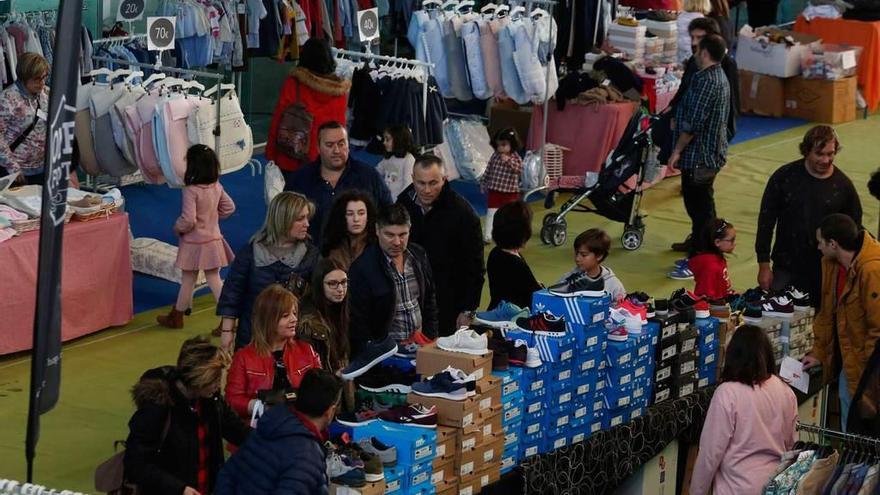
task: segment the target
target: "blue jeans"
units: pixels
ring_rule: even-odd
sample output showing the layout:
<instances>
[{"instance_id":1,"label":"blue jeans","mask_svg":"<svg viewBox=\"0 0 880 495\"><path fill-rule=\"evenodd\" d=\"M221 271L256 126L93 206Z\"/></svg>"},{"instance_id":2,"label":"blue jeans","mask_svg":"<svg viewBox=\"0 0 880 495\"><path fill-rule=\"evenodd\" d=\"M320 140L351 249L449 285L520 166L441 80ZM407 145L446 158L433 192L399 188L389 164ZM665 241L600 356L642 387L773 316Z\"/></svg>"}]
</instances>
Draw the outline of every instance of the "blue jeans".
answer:
<instances>
[{"instance_id":1,"label":"blue jeans","mask_svg":"<svg viewBox=\"0 0 880 495\"><path fill-rule=\"evenodd\" d=\"M842 370L839 376L839 394L841 414L841 423L842 431L847 432L847 424L848 414L851 406L852 398L848 390L848 384L845 373Z\"/></svg>"}]
</instances>

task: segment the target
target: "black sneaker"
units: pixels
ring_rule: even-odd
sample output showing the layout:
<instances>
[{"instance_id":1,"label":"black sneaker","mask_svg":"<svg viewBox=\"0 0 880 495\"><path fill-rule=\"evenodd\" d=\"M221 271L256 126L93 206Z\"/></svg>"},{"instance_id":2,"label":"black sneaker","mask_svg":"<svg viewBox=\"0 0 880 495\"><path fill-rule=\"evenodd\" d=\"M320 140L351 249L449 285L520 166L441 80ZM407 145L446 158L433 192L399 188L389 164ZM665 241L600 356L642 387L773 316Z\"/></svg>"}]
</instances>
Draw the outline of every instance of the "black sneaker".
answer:
<instances>
[{"instance_id":1,"label":"black sneaker","mask_svg":"<svg viewBox=\"0 0 880 495\"><path fill-rule=\"evenodd\" d=\"M493 335L493 337L488 339L488 349L492 351L493 355L492 366L493 371L505 371L509 369L509 354L507 342L503 337L497 337Z\"/></svg>"},{"instance_id":2,"label":"black sneaker","mask_svg":"<svg viewBox=\"0 0 880 495\"><path fill-rule=\"evenodd\" d=\"M660 316L664 316L668 315L669 309L669 304L668 300L664 299L656 299L654 305L655 313Z\"/></svg>"},{"instance_id":3,"label":"black sneaker","mask_svg":"<svg viewBox=\"0 0 880 495\"><path fill-rule=\"evenodd\" d=\"M382 341L369 341L361 351L343 371L341 375L344 380L351 380L362 375L384 360L394 355L398 349L397 345L391 336L387 336Z\"/></svg>"},{"instance_id":4,"label":"black sneaker","mask_svg":"<svg viewBox=\"0 0 880 495\"><path fill-rule=\"evenodd\" d=\"M597 280L593 280L582 273L575 273L563 282L549 287L548 290L551 294L562 297L576 297L580 296L587 297L601 297L605 295L604 285L604 281L601 277Z\"/></svg>"},{"instance_id":5,"label":"black sneaker","mask_svg":"<svg viewBox=\"0 0 880 495\"><path fill-rule=\"evenodd\" d=\"M394 366L380 366L374 367L357 379L358 387L369 392L378 393L389 393L408 394L411 390L411 385L419 380L414 370L407 371L403 371Z\"/></svg>"},{"instance_id":6,"label":"black sneaker","mask_svg":"<svg viewBox=\"0 0 880 495\"><path fill-rule=\"evenodd\" d=\"M763 315L766 316L781 318L792 318L794 311L794 305L791 299L784 295L780 295L765 299L761 305Z\"/></svg>"},{"instance_id":7,"label":"black sneaker","mask_svg":"<svg viewBox=\"0 0 880 495\"><path fill-rule=\"evenodd\" d=\"M761 306L752 304L747 304L743 312L743 319L745 323L754 324L758 324L762 321L763 313Z\"/></svg>"},{"instance_id":8,"label":"black sneaker","mask_svg":"<svg viewBox=\"0 0 880 495\"><path fill-rule=\"evenodd\" d=\"M785 291L785 295L792 300L795 311L808 311L811 306L810 294L801 291L791 285Z\"/></svg>"},{"instance_id":9,"label":"black sneaker","mask_svg":"<svg viewBox=\"0 0 880 495\"><path fill-rule=\"evenodd\" d=\"M526 332L541 336L558 337L565 337L566 333L565 321L564 317L557 317L551 313L545 311L529 317L517 319L516 323L518 328Z\"/></svg>"},{"instance_id":10,"label":"black sneaker","mask_svg":"<svg viewBox=\"0 0 880 495\"><path fill-rule=\"evenodd\" d=\"M682 288L675 291L671 296L669 302L673 310L680 311L684 311L692 308L703 299L687 289Z\"/></svg>"}]
</instances>

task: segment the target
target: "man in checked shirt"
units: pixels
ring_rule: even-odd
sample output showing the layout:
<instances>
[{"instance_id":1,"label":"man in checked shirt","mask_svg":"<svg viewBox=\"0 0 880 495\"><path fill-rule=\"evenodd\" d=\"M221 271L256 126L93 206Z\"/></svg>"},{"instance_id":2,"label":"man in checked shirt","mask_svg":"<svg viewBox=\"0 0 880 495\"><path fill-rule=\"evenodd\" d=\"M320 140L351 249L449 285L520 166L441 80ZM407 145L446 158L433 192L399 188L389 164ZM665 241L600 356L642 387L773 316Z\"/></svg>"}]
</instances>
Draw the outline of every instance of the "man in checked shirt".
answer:
<instances>
[{"instance_id":1,"label":"man in checked shirt","mask_svg":"<svg viewBox=\"0 0 880 495\"><path fill-rule=\"evenodd\" d=\"M726 52L726 46L722 37L716 34L705 36L699 43L694 57L697 62L699 69L675 111L674 148L668 163L669 167L681 170L682 192L685 208L692 222L691 237L696 239L704 225L716 216L713 184L717 174L726 162L728 146L728 131L727 122L730 109L730 86L720 63Z\"/></svg>"}]
</instances>

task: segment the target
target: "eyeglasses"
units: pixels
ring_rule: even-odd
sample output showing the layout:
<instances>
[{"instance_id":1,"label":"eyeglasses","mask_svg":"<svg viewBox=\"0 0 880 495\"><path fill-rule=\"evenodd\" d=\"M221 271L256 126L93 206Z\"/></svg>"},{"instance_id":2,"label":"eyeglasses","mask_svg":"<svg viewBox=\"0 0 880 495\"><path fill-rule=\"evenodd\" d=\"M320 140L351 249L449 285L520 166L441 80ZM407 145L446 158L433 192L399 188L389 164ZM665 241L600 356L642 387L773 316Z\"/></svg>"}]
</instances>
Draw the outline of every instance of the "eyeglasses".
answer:
<instances>
[{"instance_id":1,"label":"eyeglasses","mask_svg":"<svg viewBox=\"0 0 880 495\"><path fill-rule=\"evenodd\" d=\"M726 242L735 243L736 241L736 237L733 237L733 238L726 239L728 238L719 239L719 242Z\"/></svg>"},{"instance_id":2,"label":"eyeglasses","mask_svg":"<svg viewBox=\"0 0 880 495\"><path fill-rule=\"evenodd\" d=\"M348 280L331 280L324 283L328 287L332 289L336 289L342 287L347 287L348 283Z\"/></svg>"}]
</instances>

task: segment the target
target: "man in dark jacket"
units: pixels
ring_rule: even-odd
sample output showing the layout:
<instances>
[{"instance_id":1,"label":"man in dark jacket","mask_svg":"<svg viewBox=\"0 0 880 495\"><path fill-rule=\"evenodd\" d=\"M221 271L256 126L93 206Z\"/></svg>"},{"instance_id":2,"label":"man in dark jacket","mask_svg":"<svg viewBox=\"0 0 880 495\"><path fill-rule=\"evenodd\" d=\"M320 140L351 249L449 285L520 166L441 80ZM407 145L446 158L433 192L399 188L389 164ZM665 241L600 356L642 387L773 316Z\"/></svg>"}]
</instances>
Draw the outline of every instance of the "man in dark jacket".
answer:
<instances>
[{"instance_id":1,"label":"man in dark jacket","mask_svg":"<svg viewBox=\"0 0 880 495\"><path fill-rule=\"evenodd\" d=\"M412 338L419 331L429 338L436 338L438 326L434 284L431 267L424 249L409 242L410 230L410 218L404 206L396 204L382 209L376 221L377 238L378 242L369 244L361 255L353 263L348 274L351 313L350 334L353 356L357 354L367 341L380 341L390 335L399 343Z\"/></svg>"},{"instance_id":2,"label":"man in dark jacket","mask_svg":"<svg viewBox=\"0 0 880 495\"><path fill-rule=\"evenodd\" d=\"M321 236L324 222L336 196L347 190L358 189L368 193L379 207L393 203L390 192L376 169L350 157L347 132L342 124L334 121L321 125L318 132L319 160L305 165L286 179L285 189L303 194L315 203L316 211L309 227L309 232L315 245L321 246Z\"/></svg>"},{"instance_id":3,"label":"man in dark jacket","mask_svg":"<svg viewBox=\"0 0 880 495\"><path fill-rule=\"evenodd\" d=\"M138 486L138 493L149 495L211 493L224 460L223 439L237 446L245 441L249 430L218 393L225 363L218 348L203 337L195 337L186 341L182 346L176 367L168 366L153 369L145 372L131 391L137 409L130 420L124 462L126 480ZM202 465L199 458L203 450L207 455L206 462ZM200 431L205 435L200 442Z\"/></svg>"},{"instance_id":4,"label":"man in dark jacket","mask_svg":"<svg viewBox=\"0 0 880 495\"><path fill-rule=\"evenodd\" d=\"M398 203L406 207L412 220L411 241L424 247L428 255L435 281L439 311L439 336L445 336L454 333L459 326L468 324L473 311L479 307L485 275L484 248L480 220L467 200L453 190L447 181L443 162L435 155L423 155L416 159L413 170L413 183L398 196Z\"/></svg>"},{"instance_id":5,"label":"man in dark jacket","mask_svg":"<svg viewBox=\"0 0 880 495\"><path fill-rule=\"evenodd\" d=\"M326 370L311 369L303 377L294 407L283 405L272 407L259 420L256 430L227 463L220 473L214 495L235 495L281 493L292 495L319 495L328 493L328 482L326 460L327 453L323 445L328 440L327 429L334 418L340 403L342 384L340 379Z\"/></svg>"}]
</instances>

